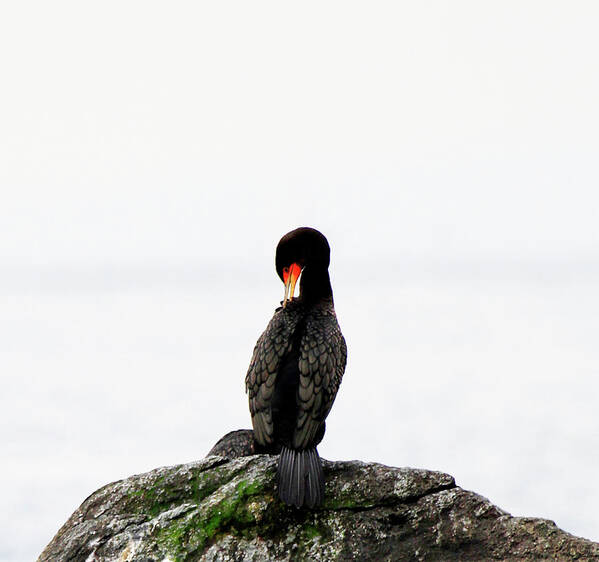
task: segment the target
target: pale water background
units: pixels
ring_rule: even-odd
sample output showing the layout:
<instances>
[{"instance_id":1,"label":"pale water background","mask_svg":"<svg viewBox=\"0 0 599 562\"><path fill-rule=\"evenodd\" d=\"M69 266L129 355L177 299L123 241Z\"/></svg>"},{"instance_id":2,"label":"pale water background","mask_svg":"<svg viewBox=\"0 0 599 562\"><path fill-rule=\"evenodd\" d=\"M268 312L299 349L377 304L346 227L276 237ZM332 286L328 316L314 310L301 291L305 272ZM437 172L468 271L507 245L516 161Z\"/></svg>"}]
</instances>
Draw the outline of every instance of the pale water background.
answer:
<instances>
[{"instance_id":1,"label":"pale water background","mask_svg":"<svg viewBox=\"0 0 599 562\"><path fill-rule=\"evenodd\" d=\"M319 452L327 459L356 459L445 471L454 475L459 486L476 491L514 515L546 517L572 533L599 541L599 490L595 485L599 462L598 379L599 264L594 262L424 261L405 259L378 269L363 261L331 268L338 314L349 348L348 367ZM37 268L4 270L1 286L2 441L5 445L0 470L4 508L0 511L0 559L7 562L33 560L75 508L93 491L111 481L162 466L200 459L226 431L250 426L243 380L254 343L283 292L273 270L241 262L236 269L216 261L169 267Z\"/></svg>"}]
</instances>

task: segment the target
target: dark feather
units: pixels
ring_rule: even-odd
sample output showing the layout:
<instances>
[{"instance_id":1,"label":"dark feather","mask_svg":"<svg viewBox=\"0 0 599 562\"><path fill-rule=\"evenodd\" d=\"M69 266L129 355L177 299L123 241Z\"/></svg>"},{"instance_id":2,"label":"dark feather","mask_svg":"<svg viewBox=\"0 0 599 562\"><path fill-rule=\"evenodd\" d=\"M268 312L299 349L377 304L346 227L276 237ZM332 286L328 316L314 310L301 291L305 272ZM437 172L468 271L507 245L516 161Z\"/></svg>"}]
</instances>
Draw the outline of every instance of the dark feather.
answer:
<instances>
[{"instance_id":1,"label":"dark feather","mask_svg":"<svg viewBox=\"0 0 599 562\"><path fill-rule=\"evenodd\" d=\"M286 503L298 507L306 506L312 508L322 503L324 496L324 474L319 456L315 447L305 450L294 450L283 446L279 459L277 475L279 495L280 499Z\"/></svg>"}]
</instances>

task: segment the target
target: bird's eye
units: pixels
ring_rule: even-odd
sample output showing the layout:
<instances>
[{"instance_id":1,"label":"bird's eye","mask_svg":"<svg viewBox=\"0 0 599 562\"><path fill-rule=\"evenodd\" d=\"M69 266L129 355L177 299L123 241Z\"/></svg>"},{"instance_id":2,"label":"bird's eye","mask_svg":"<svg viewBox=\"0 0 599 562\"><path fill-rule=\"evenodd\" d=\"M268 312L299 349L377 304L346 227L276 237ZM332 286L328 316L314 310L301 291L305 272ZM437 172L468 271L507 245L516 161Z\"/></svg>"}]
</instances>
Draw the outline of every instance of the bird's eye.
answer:
<instances>
[{"instance_id":1,"label":"bird's eye","mask_svg":"<svg viewBox=\"0 0 599 562\"><path fill-rule=\"evenodd\" d=\"M289 267L284 267L283 269L283 273L287 274L288 272L289 274Z\"/></svg>"}]
</instances>

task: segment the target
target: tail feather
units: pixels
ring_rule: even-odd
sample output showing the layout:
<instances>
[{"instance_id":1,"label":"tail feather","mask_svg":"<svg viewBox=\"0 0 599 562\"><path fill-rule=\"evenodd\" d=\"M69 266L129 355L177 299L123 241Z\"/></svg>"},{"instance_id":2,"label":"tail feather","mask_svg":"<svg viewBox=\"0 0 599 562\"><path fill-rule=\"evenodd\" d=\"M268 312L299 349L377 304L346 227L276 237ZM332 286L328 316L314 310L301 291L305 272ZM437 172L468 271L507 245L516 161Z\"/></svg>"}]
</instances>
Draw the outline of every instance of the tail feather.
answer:
<instances>
[{"instance_id":1,"label":"tail feather","mask_svg":"<svg viewBox=\"0 0 599 562\"><path fill-rule=\"evenodd\" d=\"M324 498L324 474L319 456L315 447L304 450L296 450L283 446L279 459L277 475L278 479L278 492L281 500L290 505L294 505L299 508L305 506L312 508L321 504Z\"/></svg>"},{"instance_id":2,"label":"tail feather","mask_svg":"<svg viewBox=\"0 0 599 562\"><path fill-rule=\"evenodd\" d=\"M311 498L313 503L310 507L321 504L324 499L324 474L321 461L315 447L312 452L314 453L309 455L308 486L308 488L312 490Z\"/></svg>"}]
</instances>

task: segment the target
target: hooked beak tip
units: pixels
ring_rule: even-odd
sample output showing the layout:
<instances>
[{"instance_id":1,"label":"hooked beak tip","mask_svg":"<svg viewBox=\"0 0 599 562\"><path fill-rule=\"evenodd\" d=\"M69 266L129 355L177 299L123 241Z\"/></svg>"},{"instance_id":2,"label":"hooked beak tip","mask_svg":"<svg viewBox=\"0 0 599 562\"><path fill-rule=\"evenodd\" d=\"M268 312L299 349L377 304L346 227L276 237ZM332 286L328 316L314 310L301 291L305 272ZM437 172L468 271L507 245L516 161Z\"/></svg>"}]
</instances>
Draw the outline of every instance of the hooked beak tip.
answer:
<instances>
[{"instance_id":1,"label":"hooked beak tip","mask_svg":"<svg viewBox=\"0 0 599 562\"><path fill-rule=\"evenodd\" d=\"M283 308L285 308L287 303L292 300L294 296L295 288L297 281L301 273L302 269L297 263L293 263L289 268L289 270L285 278L285 290L283 302Z\"/></svg>"}]
</instances>

